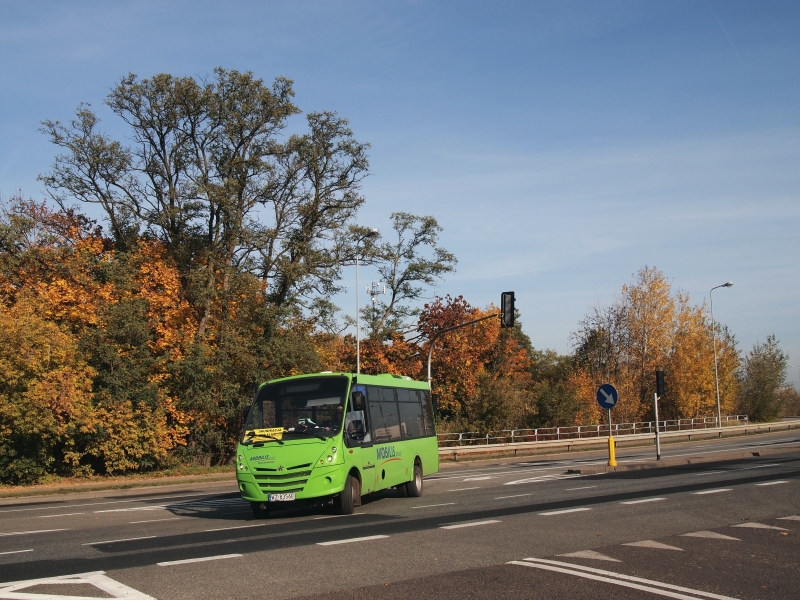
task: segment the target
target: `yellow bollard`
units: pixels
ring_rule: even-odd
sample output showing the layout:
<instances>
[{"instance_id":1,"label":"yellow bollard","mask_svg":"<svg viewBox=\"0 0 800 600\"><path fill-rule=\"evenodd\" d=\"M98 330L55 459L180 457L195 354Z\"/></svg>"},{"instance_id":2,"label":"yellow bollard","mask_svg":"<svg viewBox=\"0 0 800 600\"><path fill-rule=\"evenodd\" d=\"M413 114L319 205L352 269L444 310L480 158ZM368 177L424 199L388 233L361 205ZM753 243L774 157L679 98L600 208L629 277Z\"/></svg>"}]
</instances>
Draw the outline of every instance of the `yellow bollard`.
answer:
<instances>
[{"instance_id":1,"label":"yellow bollard","mask_svg":"<svg viewBox=\"0 0 800 600\"><path fill-rule=\"evenodd\" d=\"M618 466L615 458L615 443L613 437L609 436L608 439L608 445L609 455L608 466L614 467Z\"/></svg>"}]
</instances>

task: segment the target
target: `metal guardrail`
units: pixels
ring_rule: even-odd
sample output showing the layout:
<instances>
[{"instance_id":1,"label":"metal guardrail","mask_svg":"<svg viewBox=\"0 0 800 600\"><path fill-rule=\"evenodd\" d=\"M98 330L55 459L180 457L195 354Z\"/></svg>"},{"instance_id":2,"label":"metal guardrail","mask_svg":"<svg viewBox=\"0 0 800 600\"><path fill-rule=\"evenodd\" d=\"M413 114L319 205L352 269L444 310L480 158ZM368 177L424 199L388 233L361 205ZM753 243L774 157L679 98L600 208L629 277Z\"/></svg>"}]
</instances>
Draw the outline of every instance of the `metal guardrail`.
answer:
<instances>
[{"instance_id":1,"label":"metal guardrail","mask_svg":"<svg viewBox=\"0 0 800 600\"><path fill-rule=\"evenodd\" d=\"M608 430L606 425L604 434L601 426L601 437L567 438L525 442L486 444L440 447L439 452L440 459L451 459L456 460L460 457L496 454L501 453L512 453L516 456L519 451L533 451L541 449L592 447L605 444ZM739 425L721 428L715 427L688 429L673 429L667 432L660 432L661 439L687 437L690 441L693 436L702 436L745 435L753 433L800 429L800 420L752 424L742 420ZM617 443L641 442L655 439L655 432L645 432L641 433L615 436Z\"/></svg>"},{"instance_id":2,"label":"metal guardrail","mask_svg":"<svg viewBox=\"0 0 800 600\"><path fill-rule=\"evenodd\" d=\"M437 433L438 444L440 448L481 445L505 444L607 437L609 433L609 425L588 425L580 426L504 430L486 433L476 432ZM664 433L676 431L689 431L701 429L718 429L716 416L703 418L668 420L658 420L659 432ZM655 421L612 424L611 431L615 437L623 435L655 434ZM747 425L749 420L747 415L722 416L722 427Z\"/></svg>"}]
</instances>

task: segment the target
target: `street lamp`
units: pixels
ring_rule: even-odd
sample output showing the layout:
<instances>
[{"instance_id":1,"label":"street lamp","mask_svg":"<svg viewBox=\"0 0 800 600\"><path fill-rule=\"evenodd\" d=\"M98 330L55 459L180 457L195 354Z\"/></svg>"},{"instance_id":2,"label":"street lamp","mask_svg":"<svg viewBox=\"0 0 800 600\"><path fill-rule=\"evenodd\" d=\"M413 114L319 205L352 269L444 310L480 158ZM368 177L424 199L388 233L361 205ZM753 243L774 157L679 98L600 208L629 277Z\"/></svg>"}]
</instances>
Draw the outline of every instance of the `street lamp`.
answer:
<instances>
[{"instance_id":1,"label":"street lamp","mask_svg":"<svg viewBox=\"0 0 800 600\"><path fill-rule=\"evenodd\" d=\"M358 297L360 288L359 279L359 255L358 240L356 246L356 327L357 349L357 374L360 374L360 321ZM373 228L364 234L360 241L370 238L374 238L379 236L379 231Z\"/></svg>"},{"instance_id":2,"label":"street lamp","mask_svg":"<svg viewBox=\"0 0 800 600\"><path fill-rule=\"evenodd\" d=\"M715 385L716 392L717 418L718 427L722 428L721 419L721 413L717 362L716 344L715 331L715 324L713 314L713 290L719 288L728 288L733 286L733 282L730 281L710 289L709 297L710 295L710 301L712 324L712 334L714 353Z\"/></svg>"}]
</instances>

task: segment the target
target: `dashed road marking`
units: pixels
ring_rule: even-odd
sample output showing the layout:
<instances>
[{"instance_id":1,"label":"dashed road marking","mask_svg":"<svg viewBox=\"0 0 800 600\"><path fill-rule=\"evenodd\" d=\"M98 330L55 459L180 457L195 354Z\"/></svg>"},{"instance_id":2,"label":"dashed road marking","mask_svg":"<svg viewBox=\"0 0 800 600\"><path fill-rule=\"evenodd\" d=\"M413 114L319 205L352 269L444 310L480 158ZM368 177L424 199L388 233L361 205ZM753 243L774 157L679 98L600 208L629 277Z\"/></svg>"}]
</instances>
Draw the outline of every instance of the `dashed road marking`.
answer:
<instances>
[{"instance_id":1,"label":"dashed road marking","mask_svg":"<svg viewBox=\"0 0 800 600\"><path fill-rule=\"evenodd\" d=\"M0 533L0 536L11 536L24 535L44 533L66 531L69 529L63 528L59 529L55 529L37 530L17 532L6 532Z\"/></svg>"},{"instance_id":2,"label":"dashed road marking","mask_svg":"<svg viewBox=\"0 0 800 600\"><path fill-rule=\"evenodd\" d=\"M564 491L570 491L587 489L596 488L599 486L593 485L591 486L585 486L573 488L568 488Z\"/></svg>"},{"instance_id":3,"label":"dashed road marking","mask_svg":"<svg viewBox=\"0 0 800 600\"><path fill-rule=\"evenodd\" d=\"M152 539L158 536L146 536L120 539L101 541L81 544L84 546L91 546L98 545L115 543L133 541L147 539Z\"/></svg>"},{"instance_id":4,"label":"dashed road marking","mask_svg":"<svg viewBox=\"0 0 800 600\"><path fill-rule=\"evenodd\" d=\"M416 506L410 507L413 509L418 509L443 506L451 505L455 505L457 503L449 502L449 503L445 503L429 505Z\"/></svg>"},{"instance_id":5,"label":"dashed road marking","mask_svg":"<svg viewBox=\"0 0 800 600\"><path fill-rule=\"evenodd\" d=\"M174 561L169 561L157 563L157 566L169 566L187 564L192 563L226 559L231 558L242 557L242 554L229 554L225 555L220 555L214 556L189 559L178 560Z\"/></svg>"},{"instance_id":6,"label":"dashed road marking","mask_svg":"<svg viewBox=\"0 0 800 600\"><path fill-rule=\"evenodd\" d=\"M376 535L372 536L368 536L364 537L353 538L317 543L317 545L325 546L359 542L365 541L369 541L379 539L387 538L390 536L384 535Z\"/></svg>"},{"instance_id":7,"label":"dashed road marking","mask_svg":"<svg viewBox=\"0 0 800 600\"><path fill-rule=\"evenodd\" d=\"M679 551L683 551L683 549L665 544L652 540L643 540L641 541L622 544L622 545L634 547L639 547L655 549L670 550Z\"/></svg>"},{"instance_id":8,"label":"dashed road marking","mask_svg":"<svg viewBox=\"0 0 800 600\"><path fill-rule=\"evenodd\" d=\"M440 529L455 529L476 526L486 525L488 524L499 523L502 521L496 520L487 520L483 521L471 522L466 523L452 524L454 525L441 526Z\"/></svg>"},{"instance_id":9,"label":"dashed road marking","mask_svg":"<svg viewBox=\"0 0 800 600\"><path fill-rule=\"evenodd\" d=\"M800 515L791 515L793 516L781 517L780 516L779 520L789 520L800 521Z\"/></svg>"},{"instance_id":10,"label":"dashed road marking","mask_svg":"<svg viewBox=\"0 0 800 600\"><path fill-rule=\"evenodd\" d=\"M150 520L138 521L130 522L130 524L136 524L149 523L167 521L176 520L180 520L184 518L182 517L171 517L173 518L156 519Z\"/></svg>"},{"instance_id":11,"label":"dashed road marking","mask_svg":"<svg viewBox=\"0 0 800 600\"><path fill-rule=\"evenodd\" d=\"M35 518L48 518L61 517L70 516L81 515L85 513L80 512L78 513L68 513L64 514L48 515L41 515Z\"/></svg>"},{"instance_id":12,"label":"dashed road marking","mask_svg":"<svg viewBox=\"0 0 800 600\"><path fill-rule=\"evenodd\" d=\"M620 502L620 504L627 505L633 505L637 504L653 502L667 500L663 497L658 497L656 498L650 498L638 500L630 501L626 501Z\"/></svg>"},{"instance_id":13,"label":"dashed road marking","mask_svg":"<svg viewBox=\"0 0 800 600\"><path fill-rule=\"evenodd\" d=\"M691 493L694 495L704 495L717 493L733 491L732 490L731 488L718 488L720 489L715 489L696 492Z\"/></svg>"},{"instance_id":14,"label":"dashed road marking","mask_svg":"<svg viewBox=\"0 0 800 600\"><path fill-rule=\"evenodd\" d=\"M0 552L0 555L5 555L23 553L32 552L35 550L31 549L28 549L24 550L10 551Z\"/></svg>"},{"instance_id":15,"label":"dashed road marking","mask_svg":"<svg viewBox=\"0 0 800 600\"><path fill-rule=\"evenodd\" d=\"M520 494L505 496L497 497L493 499L503 499L521 497L533 495L533 493L523 493L525 494Z\"/></svg>"},{"instance_id":16,"label":"dashed road marking","mask_svg":"<svg viewBox=\"0 0 800 600\"><path fill-rule=\"evenodd\" d=\"M265 523L260 523L256 524L252 524L233 526L220 528L216 528L204 530L204 532L208 532L223 531L239 529L247 528L260 527L266 525Z\"/></svg>"},{"instance_id":17,"label":"dashed road marking","mask_svg":"<svg viewBox=\"0 0 800 600\"><path fill-rule=\"evenodd\" d=\"M567 509L552 511L537 513L540 515L545 516L549 516L565 514L593 510L588 507L577 508Z\"/></svg>"},{"instance_id":18,"label":"dashed road marking","mask_svg":"<svg viewBox=\"0 0 800 600\"><path fill-rule=\"evenodd\" d=\"M467 488L461 488L449 490L446 490L450 492L463 491L478 489L482 489L479 487L469 487Z\"/></svg>"},{"instance_id":19,"label":"dashed road marking","mask_svg":"<svg viewBox=\"0 0 800 600\"><path fill-rule=\"evenodd\" d=\"M714 539L723 540L742 541L738 538L737 538L710 531L698 531L684 534L680 534L684 537L692 537Z\"/></svg>"},{"instance_id":20,"label":"dashed road marking","mask_svg":"<svg viewBox=\"0 0 800 600\"><path fill-rule=\"evenodd\" d=\"M788 483L788 481L786 480L781 480L777 481L774 481L755 484L757 486L768 486Z\"/></svg>"},{"instance_id":21,"label":"dashed road marking","mask_svg":"<svg viewBox=\"0 0 800 600\"><path fill-rule=\"evenodd\" d=\"M563 557L578 558L595 560L599 560L613 562L622 562L622 561L592 550L585 550L581 551L557 555Z\"/></svg>"},{"instance_id":22,"label":"dashed road marking","mask_svg":"<svg viewBox=\"0 0 800 600\"><path fill-rule=\"evenodd\" d=\"M773 526L755 522L750 522L734 525L731 527L743 528L766 529L770 530L774 530L787 531L787 529L781 527Z\"/></svg>"}]
</instances>

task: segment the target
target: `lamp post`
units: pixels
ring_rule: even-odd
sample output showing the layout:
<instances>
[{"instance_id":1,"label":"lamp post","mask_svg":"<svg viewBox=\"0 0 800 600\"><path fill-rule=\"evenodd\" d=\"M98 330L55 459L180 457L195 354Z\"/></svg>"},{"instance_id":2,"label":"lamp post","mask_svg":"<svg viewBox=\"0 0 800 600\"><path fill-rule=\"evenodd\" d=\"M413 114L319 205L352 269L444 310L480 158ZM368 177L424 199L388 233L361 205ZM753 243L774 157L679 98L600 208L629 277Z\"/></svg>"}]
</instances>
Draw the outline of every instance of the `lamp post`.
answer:
<instances>
[{"instance_id":1,"label":"lamp post","mask_svg":"<svg viewBox=\"0 0 800 600\"><path fill-rule=\"evenodd\" d=\"M357 350L357 374L360 374L360 323L359 304L358 297L360 288L359 279L359 254L358 241L356 247L356 328ZM364 234L361 240L378 237L380 232L377 229L373 228Z\"/></svg>"},{"instance_id":2,"label":"lamp post","mask_svg":"<svg viewBox=\"0 0 800 600\"><path fill-rule=\"evenodd\" d=\"M712 288L711 289L709 294L710 298L710 304L712 323L712 334L714 354L715 386L716 391L717 419L718 427L722 428L721 419L721 413L719 389L717 361L715 329L715 325L713 313L713 289L726 288L733 286L733 282L730 281Z\"/></svg>"}]
</instances>

